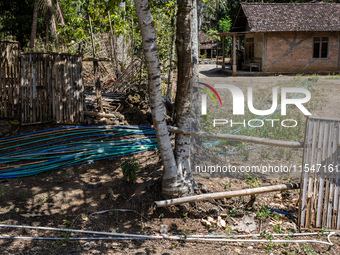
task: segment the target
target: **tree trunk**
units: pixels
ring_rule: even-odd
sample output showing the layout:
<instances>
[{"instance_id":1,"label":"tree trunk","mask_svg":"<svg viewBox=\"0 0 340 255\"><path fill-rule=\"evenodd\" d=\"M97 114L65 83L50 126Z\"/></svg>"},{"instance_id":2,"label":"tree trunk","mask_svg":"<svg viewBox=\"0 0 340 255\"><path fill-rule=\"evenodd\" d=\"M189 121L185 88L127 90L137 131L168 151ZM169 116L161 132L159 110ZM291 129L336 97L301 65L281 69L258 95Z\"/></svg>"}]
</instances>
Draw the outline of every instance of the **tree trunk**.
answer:
<instances>
[{"instance_id":1,"label":"tree trunk","mask_svg":"<svg viewBox=\"0 0 340 255\"><path fill-rule=\"evenodd\" d=\"M176 97L175 106L175 122L177 127L186 130L191 130L191 95L190 91L193 77L192 40L192 30L193 0L182 0L178 2L177 29L177 36L176 41L178 61L178 76ZM194 181L190 167L190 136L178 134L175 140L175 155L179 174L178 178L178 182L182 182L182 185L186 187L186 194L192 194L196 185L195 181Z\"/></svg>"},{"instance_id":2,"label":"tree trunk","mask_svg":"<svg viewBox=\"0 0 340 255\"><path fill-rule=\"evenodd\" d=\"M51 37L51 41L54 43L58 43L56 28L55 15L54 17L52 1L50 0L46 0L46 22L48 23L49 27L49 29ZM48 36L47 34L46 36Z\"/></svg>"},{"instance_id":3,"label":"tree trunk","mask_svg":"<svg viewBox=\"0 0 340 255\"><path fill-rule=\"evenodd\" d=\"M198 30L199 25L198 18L198 7L197 2L201 0L194 0L193 16L192 29L192 56L193 60L192 62L193 70L193 74L191 78L191 114L192 118L191 129L192 132L197 132L201 131L200 122L200 95L198 87L199 74L198 67L198 34L199 28ZM197 159L200 158L202 146L203 146L202 142L202 138L194 136L191 136L190 144L191 142L190 151L191 154L190 161L192 165L196 165Z\"/></svg>"},{"instance_id":4,"label":"tree trunk","mask_svg":"<svg viewBox=\"0 0 340 255\"><path fill-rule=\"evenodd\" d=\"M37 31L37 26L38 16L39 8L38 1L40 0L34 0L34 7L33 18L31 34L30 43L30 48L33 49L35 48L35 42Z\"/></svg>"},{"instance_id":5,"label":"tree trunk","mask_svg":"<svg viewBox=\"0 0 340 255\"><path fill-rule=\"evenodd\" d=\"M65 25L65 22L64 15L61 8L58 0L56 0L56 6L59 18L59 20L60 24Z\"/></svg>"},{"instance_id":6,"label":"tree trunk","mask_svg":"<svg viewBox=\"0 0 340 255\"><path fill-rule=\"evenodd\" d=\"M176 30L175 27L173 33L171 37L170 48L171 46L170 51L169 70L168 81L167 92L167 96L170 100L171 101L172 88L173 78L173 60L175 51L174 50L174 45L176 38ZM176 20L175 16L174 18L173 16L171 23L172 26L175 26Z\"/></svg>"},{"instance_id":7,"label":"tree trunk","mask_svg":"<svg viewBox=\"0 0 340 255\"><path fill-rule=\"evenodd\" d=\"M193 14L192 23L192 58L193 74L191 78L191 93L192 113L191 111L192 117L192 131L200 131L200 95L198 87L199 76L198 63L198 25L199 27L198 20L198 8L197 1L200 1L198 0L193 0L193 9L192 16ZM199 139L194 139L197 140Z\"/></svg>"},{"instance_id":8,"label":"tree trunk","mask_svg":"<svg viewBox=\"0 0 340 255\"><path fill-rule=\"evenodd\" d=\"M178 176L176 163L172 149L164 114L161 90L161 75L158 50L156 41L156 37L153 18L149 7L148 0L134 0L140 28L142 36L142 40L146 64L148 71L148 84L151 110L159 147L161 154L164 166L162 182L162 196L168 198L176 196L180 189L177 185L177 176Z\"/></svg>"}]
</instances>

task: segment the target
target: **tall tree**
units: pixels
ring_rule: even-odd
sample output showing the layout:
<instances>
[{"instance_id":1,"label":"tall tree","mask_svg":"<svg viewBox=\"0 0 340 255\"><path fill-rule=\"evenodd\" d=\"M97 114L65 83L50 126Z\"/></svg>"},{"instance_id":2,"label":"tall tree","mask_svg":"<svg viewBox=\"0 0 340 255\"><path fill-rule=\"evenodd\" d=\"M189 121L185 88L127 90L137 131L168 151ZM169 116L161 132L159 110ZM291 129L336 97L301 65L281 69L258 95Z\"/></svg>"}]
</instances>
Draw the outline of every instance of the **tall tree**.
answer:
<instances>
[{"instance_id":1,"label":"tall tree","mask_svg":"<svg viewBox=\"0 0 340 255\"><path fill-rule=\"evenodd\" d=\"M164 115L161 90L160 65L153 18L149 7L148 0L135 0L136 9L140 28L142 36L142 40L145 58L148 71L148 81L150 100L150 104L158 142L164 166L162 182L162 196L166 198L182 196L192 192L194 181L190 169L189 157L190 155L190 138L182 135L176 137L175 157L172 149ZM179 56L178 63L179 74L176 101L176 124L181 128L190 129L190 90L191 78L192 74L191 41L191 22L192 0L182 0L178 2L177 27L177 37L176 41L178 56Z\"/></svg>"},{"instance_id":2,"label":"tall tree","mask_svg":"<svg viewBox=\"0 0 340 255\"><path fill-rule=\"evenodd\" d=\"M197 18L197 15L193 15L195 10L194 0L182 0L178 2L177 27L177 32L176 41L178 61L178 76L176 97L175 106L175 118L176 126L185 130L190 130L192 121L191 110L191 88L193 84L193 60L192 56L193 50L192 40L195 35L192 34L193 23L193 17ZM190 136L178 134L177 133L175 141L175 154L178 170L178 174L177 183L183 187L180 191L184 194L178 194L178 196L186 195L184 193L193 193L196 185L191 172L190 161ZM197 26L197 22L194 22L194 25Z\"/></svg>"},{"instance_id":3,"label":"tall tree","mask_svg":"<svg viewBox=\"0 0 340 255\"><path fill-rule=\"evenodd\" d=\"M149 7L148 0L134 0L140 28L142 36L142 40L146 64L148 71L148 86L150 98L150 103L153 121L155 128L158 142L164 166L164 171L162 185L163 195L166 197L172 189L172 185L176 183L177 175L177 168L169 136L164 114L161 90L161 75L159 57L153 18Z\"/></svg>"},{"instance_id":4,"label":"tall tree","mask_svg":"<svg viewBox=\"0 0 340 255\"><path fill-rule=\"evenodd\" d=\"M52 1L50 0L45 0L46 8L46 21L49 28L50 35L53 43L58 43L57 32L55 17L54 15ZM46 37L48 37L48 34L46 34Z\"/></svg>"},{"instance_id":5,"label":"tall tree","mask_svg":"<svg viewBox=\"0 0 340 255\"><path fill-rule=\"evenodd\" d=\"M39 0L34 0L34 6L33 17L32 26L30 42L30 48L33 49L35 48L35 42L37 31L38 20L39 4L38 5Z\"/></svg>"}]
</instances>

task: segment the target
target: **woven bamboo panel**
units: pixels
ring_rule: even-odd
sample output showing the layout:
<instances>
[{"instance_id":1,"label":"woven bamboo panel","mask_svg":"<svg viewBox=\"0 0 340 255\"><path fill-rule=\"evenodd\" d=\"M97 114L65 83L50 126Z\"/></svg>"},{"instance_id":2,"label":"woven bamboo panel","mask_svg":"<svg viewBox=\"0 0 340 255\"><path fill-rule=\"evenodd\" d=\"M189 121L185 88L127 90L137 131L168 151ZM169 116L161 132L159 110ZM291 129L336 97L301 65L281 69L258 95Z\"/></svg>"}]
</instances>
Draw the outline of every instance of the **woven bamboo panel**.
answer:
<instances>
[{"instance_id":1,"label":"woven bamboo panel","mask_svg":"<svg viewBox=\"0 0 340 255\"><path fill-rule=\"evenodd\" d=\"M338 213L340 208L339 194L340 172L340 119L331 119L312 117L307 120L305 139L304 152L302 165L301 186L299 209L299 223L300 227L309 228L320 228L324 227L330 229L340 229L340 214Z\"/></svg>"},{"instance_id":2,"label":"woven bamboo panel","mask_svg":"<svg viewBox=\"0 0 340 255\"><path fill-rule=\"evenodd\" d=\"M17 42L5 41L1 41L0 44L0 118L18 118L18 111L19 83L20 79L19 60L19 45Z\"/></svg>"},{"instance_id":3,"label":"woven bamboo panel","mask_svg":"<svg viewBox=\"0 0 340 255\"><path fill-rule=\"evenodd\" d=\"M81 123L83 120L83 94L84 90L82 80L82 66L81 57L76 55L51 53L47 54L43 53L26 53L21 55L21 86L20 90L21 106L21 120L22 124L43 123L48 121L52 121L58 123L65 123L69 124L76 123Z\"/></svg>"}]
</instances>

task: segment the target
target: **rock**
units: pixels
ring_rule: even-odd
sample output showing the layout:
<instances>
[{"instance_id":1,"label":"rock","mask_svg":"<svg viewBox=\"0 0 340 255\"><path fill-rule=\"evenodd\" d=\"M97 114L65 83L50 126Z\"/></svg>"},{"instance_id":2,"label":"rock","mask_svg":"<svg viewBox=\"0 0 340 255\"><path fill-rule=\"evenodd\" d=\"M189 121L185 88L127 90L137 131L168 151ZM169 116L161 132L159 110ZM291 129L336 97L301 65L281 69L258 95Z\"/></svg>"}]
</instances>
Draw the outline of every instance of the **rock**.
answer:
<instances>
[{"instance_id":1,"label":"rock","mask_svg":"<svg viewBox=\"0 0 340 255\"><path fill-rule=\"evenodd\" d=\"M216 206L215 206L209 210L210 215L211 214L218 215L219 213L219 208Z\"/></svg>"},{"instance_id":2,"label":"rock","mask_svg":"<svg viewBox=\"0 0 340 255\"><path fill-rule=\"evenodd\" d=\"M167 234L168 232L168 226L166 225L160 225L160 231L158 231L162 234Z\"/></svg>"},{"instance_id":3,"label":"rock","mask_svg":"<svg viewBox=\"0 0 340 255\"><path fill-rule=\"evenodd\" d=\"M217 223L216 220L213 219L213 217L209 217L211 216L207 217L207 221L208 221L212 224L216 224Z\"/></svg>"},{"instance_id":4,"label":"rock","mask_svg":"<svg viewBox=\"0 0 340 255\"><path fill-rule=\"evenodd\" d=\"M256 230L257 229L257 225L256 223L253 215L244 215L244 216L237 226L234 227L234 229L238 229L238 231L243 232L250 233Z\"/></svg>"},{"instance_id":5,"label":"rock","mask_svg":"<svg viewBox=\"0 0 340 255\"><path fill-rule=\"evenodd\" d=\"M201 221L202 224L209 227L213 225L207 220L203 219Z\"/></svg>"},{"instance_id":6,"label":"rock","mask_svg":"<svg viewBox=\"0 0 340 255\"><path fill-rule=\"evenodd\" d=\"M183 203L185 204L180 204L179 207L181 211L185 213L189 211L190 210L190 206L189 203Z\"/></svg>"},{"instance_id":7,"label":"rock","mask_svg":"<svg viewBox=\"0 0 340 255\"><path fill-rule=\"evenodd\" d=\"M75 174L73 170L74 168L75 167L70 167L66 169L66 173L70 176L74 176L74 174Z\"/></svg>"},{"instance_id":8,"label":"rock","mask_svg":"<svg viewBox=\"0 0 340 255\"><path fill-rule=\"evenodd\" d=\"M209 191L209 190L206 185L199 183L198 186L199 190L203 193L208 193Z\"/></svg>"},{"instance_id":9,"label":"rock","mask_svg":"<svg viewBox=\"0 0 340 255\"><path fill-rule=\"evenodd\" d=\"M219 226L217 227L224 228L226 227L226 223L225 220L222 219L221 216L218 216L217 224Z\"/></svg>"},{"instance_id":10,"label":"rock","mask_svg":"<svg viewBox=\"0 0 340 255\"><path fill-rule=\"evenodd\" d=\"M295 223L291 222L284 222L281 227L282 230L284 231L288 231L297 232L297 227Z\"/></svg>"},{"instance_id":11,"label":"rock","mask_svg":"<svg viewBox=\"0 0 340 255\"><path fill-rule=\"evenodd\" d=\"M241 249L237 248L234 249L234 254L241 254Z\"/></svg>"}]
</instances>

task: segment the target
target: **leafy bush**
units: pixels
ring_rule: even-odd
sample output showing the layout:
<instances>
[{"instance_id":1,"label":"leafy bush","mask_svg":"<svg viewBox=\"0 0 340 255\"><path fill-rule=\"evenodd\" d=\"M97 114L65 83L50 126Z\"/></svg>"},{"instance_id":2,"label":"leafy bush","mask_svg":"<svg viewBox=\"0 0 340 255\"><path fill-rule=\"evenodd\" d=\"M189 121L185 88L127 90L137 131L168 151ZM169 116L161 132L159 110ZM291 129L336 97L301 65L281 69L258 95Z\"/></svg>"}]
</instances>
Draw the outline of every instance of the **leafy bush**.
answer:
<instances>
[{"instance_id":1,"label":"leafy bush","mask_svg":"<svg viewBox=\"0 0 340 255\"><path fill-rule=\"evenodd\" d=\"M134 158L127 158L129 159L125 159L125 161L122 165L122 167L123 175L127 177L127 181L130 182L135 182L135 172L138 170L140 170L140 166L139 168L140 163Z\"/></svg>"}]
</instances>

